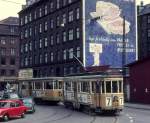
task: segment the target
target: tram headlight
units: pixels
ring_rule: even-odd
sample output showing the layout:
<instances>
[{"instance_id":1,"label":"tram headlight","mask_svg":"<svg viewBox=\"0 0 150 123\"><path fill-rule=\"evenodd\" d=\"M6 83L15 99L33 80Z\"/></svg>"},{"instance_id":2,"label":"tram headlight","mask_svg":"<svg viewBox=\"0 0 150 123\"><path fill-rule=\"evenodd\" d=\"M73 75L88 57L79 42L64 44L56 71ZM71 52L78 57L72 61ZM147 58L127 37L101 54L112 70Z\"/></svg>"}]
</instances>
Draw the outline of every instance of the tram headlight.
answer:
<instances>
[{"instance_id":1,"label":"tram headlight","mask_svg":"<svg viewBox=\"0 0 150 123\"><path fill-rule=\"evenodd\" d=\"M106 106L110 106L108 107L112 106L112 98L110 97L106 97Z\"/></svg>"}]
</instances>

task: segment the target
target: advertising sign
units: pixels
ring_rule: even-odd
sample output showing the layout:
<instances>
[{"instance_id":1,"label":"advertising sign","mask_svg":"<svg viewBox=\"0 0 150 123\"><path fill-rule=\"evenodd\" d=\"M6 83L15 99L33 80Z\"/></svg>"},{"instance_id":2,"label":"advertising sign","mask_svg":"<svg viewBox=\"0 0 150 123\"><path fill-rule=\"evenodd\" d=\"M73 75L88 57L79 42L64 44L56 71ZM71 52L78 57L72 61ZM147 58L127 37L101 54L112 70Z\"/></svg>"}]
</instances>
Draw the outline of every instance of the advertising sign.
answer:
<instances>
[{"instance_id":1,"label":"advertising sign","mask_svg":"<svg viewBox=\"0 0 150 123\"><path fill-rule=\"evenodd\" d=\"M24 78L22 79L29 78L33 78L33 69L27 68L29 69L23 69L19 70L19 78Z\"/></svg>"},{"instance_id":2,"label":"advertising sign","mask_svg":"<svg viewBox=\"0 0 150 123\"><path fill-rule=\"evenodd\" d=\"M114 68L117 67L121 67L123 62L121 61L125 60L124 63L127 64L132 62L135 61L136 57L136 21L135 4L135 0L83 0L83 40L84 48L83 46L84 65L85 67L100 66L109 65ZM125 53L125 59L124 60L123 58L123 53ZM122 42L124 41L125 43Z\"/></svg>"}]
</instances>

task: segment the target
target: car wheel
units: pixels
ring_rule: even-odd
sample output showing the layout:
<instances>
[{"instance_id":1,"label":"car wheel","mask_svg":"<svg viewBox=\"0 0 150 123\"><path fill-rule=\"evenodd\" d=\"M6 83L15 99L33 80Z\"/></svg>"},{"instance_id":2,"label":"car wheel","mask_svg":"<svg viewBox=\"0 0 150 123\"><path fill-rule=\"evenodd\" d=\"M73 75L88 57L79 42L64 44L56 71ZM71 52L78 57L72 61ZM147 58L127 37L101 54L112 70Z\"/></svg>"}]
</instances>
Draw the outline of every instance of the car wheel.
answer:
<instances>
[{"instance_id":1,"label":"car wheel","mask_svg":"<svg viewBox=\"0 0 150 123\"><path fill-rule=\"evenodd\" d=\"M8 115L4 115L3 118L4 121L8 121L9 119Z\"/></svg>"},{"instance_id":2,"label":"car wheel","mask_svg":"<svg viewBox=\"0 0 150 123\"><path fill-rule=\"evenodd\" d=\"M21 118L24 118L25 117L25 113L24 112L21 114Z\"/></svg>"}]
</instances>

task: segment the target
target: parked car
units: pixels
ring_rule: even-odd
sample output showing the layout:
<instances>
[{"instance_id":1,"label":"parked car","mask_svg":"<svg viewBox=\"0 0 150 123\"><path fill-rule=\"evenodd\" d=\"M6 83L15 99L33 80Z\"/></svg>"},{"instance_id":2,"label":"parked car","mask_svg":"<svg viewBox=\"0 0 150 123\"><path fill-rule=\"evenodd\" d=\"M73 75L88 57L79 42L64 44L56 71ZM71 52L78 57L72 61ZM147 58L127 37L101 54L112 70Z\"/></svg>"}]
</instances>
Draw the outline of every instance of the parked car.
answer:
<instances>
[{"instance_id":1,"label":"parked car","mask_svg":"<svg viewBox=\"0 0 150 123\"><path fill-rule=\"evenodd\" d=\"M24 97L26 98L22 98L22 100L24 104L27 108L27 112L29 112L34 113L35 111L35 104L32 97Z\"/></svg>"},{"instance_id":2,"label":"parked car","mask_svg":"<svg viewBox=\"0 0 150 123\"><path fill-rule=\"evenodd\" d=\"M0 119L3 119L1 120L7 121L12 118L16 118L20 117L24 118L25 116L25 112L27 111L27 107L23 105L22 101L18 100L1 100L0 103Z\"/></svg>"},{"instance_id":3,"label":"parked car","mask_svg":"<svg viewBox=\"0 0 150 123\"><path fill-rule=\"evenodd\" d=\"M4 92L4 94L3 94L1 99L21 99L19 95L17 93L9 92Z\"/></svg>"}]
</instances>

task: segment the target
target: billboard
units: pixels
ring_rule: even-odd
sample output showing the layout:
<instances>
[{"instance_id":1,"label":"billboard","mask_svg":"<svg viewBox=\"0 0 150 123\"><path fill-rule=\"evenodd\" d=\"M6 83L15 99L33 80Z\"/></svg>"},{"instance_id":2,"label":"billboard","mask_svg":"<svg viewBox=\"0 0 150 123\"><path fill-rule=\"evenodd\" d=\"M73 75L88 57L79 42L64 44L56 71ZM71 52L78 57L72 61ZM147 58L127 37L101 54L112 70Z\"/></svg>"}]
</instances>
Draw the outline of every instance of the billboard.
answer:
<instances>
[{"instance_id":1,"label":"billboard","mask_svg":"<svg viewBox=\"0 0 150 123\"><path fill-rule=\"evenodd\" d=\"M87 67L98 66L102 66L109 65L114 68L118 67L122 67L122 60L126 60L123 62L126 64L133 62L136 58L136 13L135 0L83 0L83 58L84 66ZM123 53L125 53L125 59L123 59ZM123 43L123 38L124 40L125 43Z\"/></svg>"}]
</instances>

